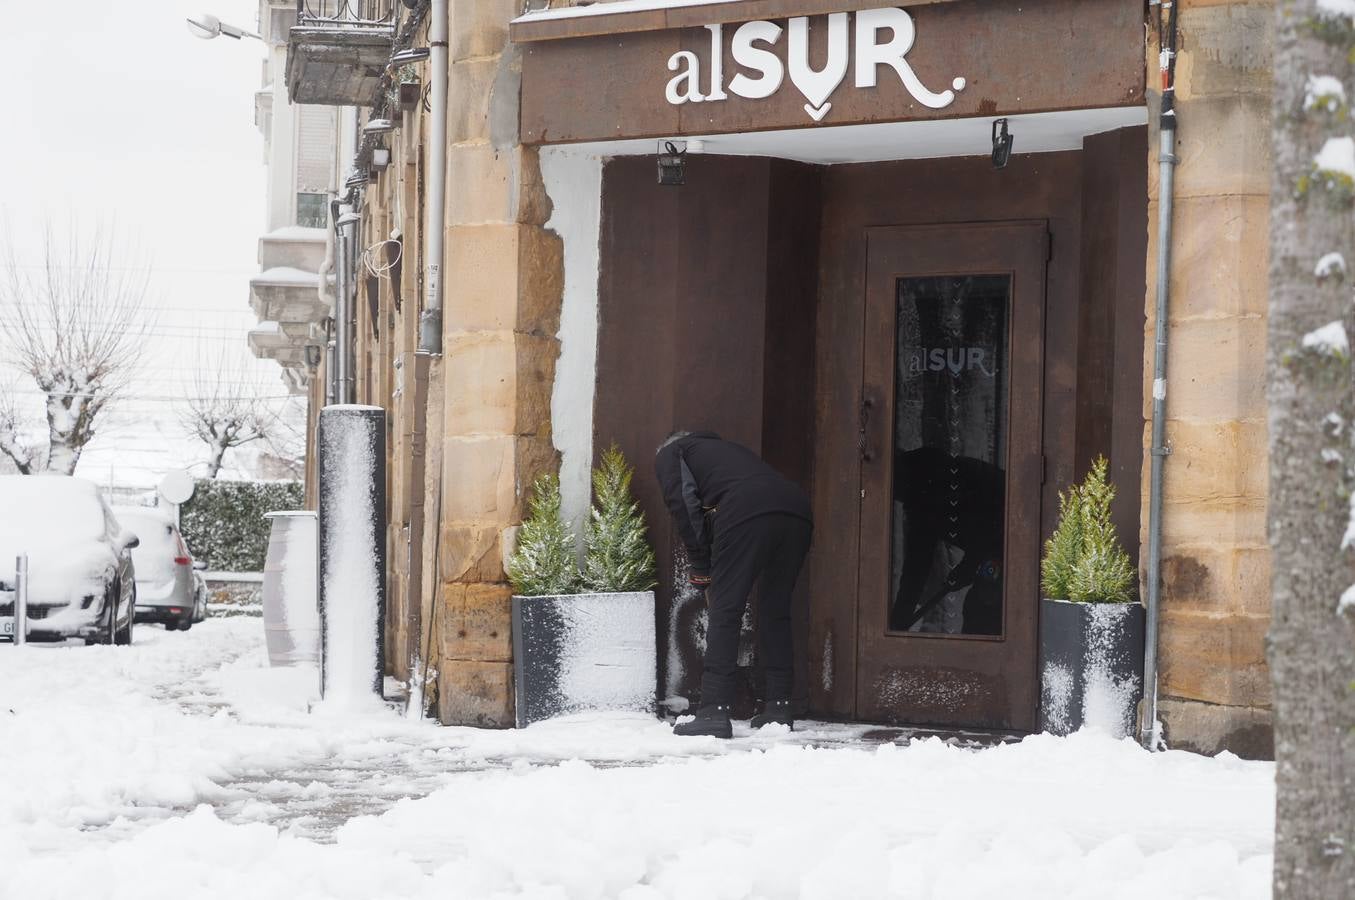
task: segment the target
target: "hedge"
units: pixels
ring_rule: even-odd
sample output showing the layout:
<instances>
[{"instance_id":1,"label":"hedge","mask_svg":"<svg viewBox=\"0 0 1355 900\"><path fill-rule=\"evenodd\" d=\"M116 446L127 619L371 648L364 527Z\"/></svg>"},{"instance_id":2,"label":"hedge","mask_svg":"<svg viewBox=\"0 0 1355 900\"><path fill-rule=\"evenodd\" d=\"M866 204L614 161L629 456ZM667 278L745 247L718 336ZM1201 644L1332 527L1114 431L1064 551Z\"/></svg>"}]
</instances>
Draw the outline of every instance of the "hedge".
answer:
<instances>
[{"instance_id":1,"label":"hedge","mask_svg":"<svg viewBox=\"0 0 1355 900\"><path fill-rule=\"evenodd\" d=\"M264 514L272 511L303 509L304 491L301 482L254 482L199 479L194 494L180 509L180 529L194 558L206 561L209 569L216 571L247 572L263 572L270 526Z\"/></svg>"}]
</instances>

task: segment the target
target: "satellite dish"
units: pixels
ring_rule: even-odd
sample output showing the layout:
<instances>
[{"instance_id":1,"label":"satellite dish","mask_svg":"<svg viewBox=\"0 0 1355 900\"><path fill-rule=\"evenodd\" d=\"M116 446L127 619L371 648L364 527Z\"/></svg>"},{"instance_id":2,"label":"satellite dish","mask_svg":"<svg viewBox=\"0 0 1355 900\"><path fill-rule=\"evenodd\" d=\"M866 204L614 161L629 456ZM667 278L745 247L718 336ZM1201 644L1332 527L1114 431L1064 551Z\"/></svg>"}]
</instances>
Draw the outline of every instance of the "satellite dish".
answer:
<instances>
[{"instance_id":1,"label":"satellite dish","mask_svg":"<svg viewBox=\"0 0 1355 900\"><path fill-rule=\"evenodd\" d=\"M158 488L160 495L168 502L174 504L181 504L189 500L193 495L195 488L194 480L187 471L180 469L175 469L167 472L162 479Z\"/></svg>"}]
</instances>

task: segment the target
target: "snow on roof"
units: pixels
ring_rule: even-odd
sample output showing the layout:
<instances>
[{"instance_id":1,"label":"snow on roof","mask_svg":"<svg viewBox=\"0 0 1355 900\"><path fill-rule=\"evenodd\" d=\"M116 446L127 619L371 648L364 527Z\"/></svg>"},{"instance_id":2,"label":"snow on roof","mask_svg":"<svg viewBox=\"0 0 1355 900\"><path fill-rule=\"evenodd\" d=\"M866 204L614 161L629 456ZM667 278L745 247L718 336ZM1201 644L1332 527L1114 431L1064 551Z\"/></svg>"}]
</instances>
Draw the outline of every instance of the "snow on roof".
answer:
<instances>
[{"instance_id":1,"label":"snow on roof","mask_svg":"<svg viewBox=\"0 0 1355 900\"><path fill-rule=\"evenodd\" d=\"M293 225L278 228L264 235L260 240L302 240L318 242L323 242L327 236L327 230L323 228L297 226Z\"/></svg>"},{"instance_id":2,"label":"snow on roof","mask_svg":"<svg viewBox=\"0 0 1355 900\"><path fill-rule=\"evenodd\" d=\"M292 267L281 266L268 269L250 278L251 285L267 284L290 285L313 286L318 285L318 275L314 272L310 272Z\"/></svg>"},{"instance_id":3,"label":"snow on roof","mask_svg":"<svg viewBox=\"0 0 1355 900\"><path fill-rule=\"evenodd\" d=\"M586 6L565 7L528 12L512 21L517 23L569 18L590 17L614 14L649 11L694 6L709 6L726 3L737 2L739 0L617 0L617 2L594 3ZM1348 1L1355 4L1355 0Z\"/></svg>"}]
</instances>

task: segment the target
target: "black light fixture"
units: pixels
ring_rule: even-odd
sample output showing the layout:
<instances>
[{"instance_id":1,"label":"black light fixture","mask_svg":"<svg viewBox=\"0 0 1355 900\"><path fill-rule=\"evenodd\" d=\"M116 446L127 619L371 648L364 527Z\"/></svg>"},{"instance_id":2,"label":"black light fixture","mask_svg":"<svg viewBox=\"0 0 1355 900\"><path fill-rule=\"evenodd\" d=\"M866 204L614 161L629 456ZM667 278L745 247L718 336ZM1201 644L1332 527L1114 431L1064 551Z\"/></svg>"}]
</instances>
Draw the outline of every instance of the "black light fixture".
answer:
<instances>
[{"instance_id":1,"label":"black light fixture","mask_svg":"<svg viewBox=\"0 0 1355 900\"><path fill-rule=\"evenodd\" d=\"M1008 118L998 118L992 124L992 151L991 158L993 166L998 169L1002 169L1008 164L1010 157L1014 140L1014 136L1008 132Z\"/></svg>"},{"instance_id":2,"label":"black light fixture","mask_svg":"<svg viewBox=\"0 0 1355 900\"><path fill-rule=\"evenodd\" d=\"M322 353L322 347L316 343L308 343L304 345L304 354L305 364L313 375L320 365Z\"/></svg>"},{"instance_id":3,"label":"black light fixture","mask_svg":"<svg viewBox=\"0 0 1355 900\"><path fill-rule=\"evenodd\" d=\"M687 151L684 147L680 152L673 141L664 141L661 146L661 151L657 156L657 170L658 184L662 186L680 186L685 184L685 159Z\"/></svg>"}]
</instances>

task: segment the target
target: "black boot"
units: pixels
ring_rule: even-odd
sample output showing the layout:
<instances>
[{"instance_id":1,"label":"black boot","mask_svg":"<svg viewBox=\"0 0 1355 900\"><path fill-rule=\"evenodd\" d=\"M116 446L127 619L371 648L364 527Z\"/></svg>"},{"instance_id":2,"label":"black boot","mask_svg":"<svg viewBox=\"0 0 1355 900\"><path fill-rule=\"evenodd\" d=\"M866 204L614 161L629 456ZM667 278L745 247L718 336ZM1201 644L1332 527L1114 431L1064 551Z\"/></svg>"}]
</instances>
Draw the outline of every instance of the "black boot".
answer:
<instances>
[{"instance_id":1,"label":"black boot","mask_svg":"<svg viewBox=\"0 0 1355 900\"><path fill-rule=\"evenodd\" d=\"M791 710L791 702L787 700L773 700L764 702L763 711L751 719L750 724L753 729L758 729L767 724L782 724L793 730L793 718Z\"/></svg>"},{"instance_id":2,"label":"black boot","mask_svg":"<svg viewBox=\"0 0 1355 900\"><path fill-rule=\"evenodd\" d=\"M697 710L693 721L675 725L672 733L681 736L710 736L727 739L732 737L732 724L730 718L731 707L727 705L706 705Z\"/></svg>"}]
</instances>

